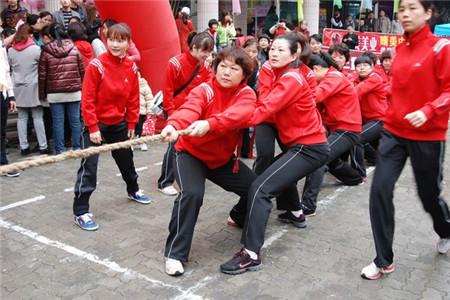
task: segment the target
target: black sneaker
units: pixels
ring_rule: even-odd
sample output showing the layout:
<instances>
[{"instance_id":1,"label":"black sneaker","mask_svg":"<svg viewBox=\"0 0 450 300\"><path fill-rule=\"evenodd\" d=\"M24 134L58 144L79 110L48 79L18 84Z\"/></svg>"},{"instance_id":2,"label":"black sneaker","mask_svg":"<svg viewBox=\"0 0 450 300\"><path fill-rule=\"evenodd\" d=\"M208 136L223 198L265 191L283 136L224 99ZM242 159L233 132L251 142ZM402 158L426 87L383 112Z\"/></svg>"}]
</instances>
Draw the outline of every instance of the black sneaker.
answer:
<instances>
[{"instance_id":1,"label":"black sneaker","mask_svg":"<svg viewBox=\"0 0 450 300\"><path fill-rule=\"evenodd\" d=\"M46 149L39 150L40 154L43 155L50 154L50 150L48 148L44 148Z\"/></svg>"},{"instance_id":2,"label":"black sneaker","mask_svg":"<svg viewBox=\"0 0 450 300\"><path fill-rule=\"evenodd\" d=\"M279 215L278 216L278 220L285 223L292 223L295 227L300 228L306 228L306 219L304 214L302 214L298 217L297 217L292 213L289 211L286 212Z\"/></svg>"},{"instance_id":3,"label":"black sneaker","mask_svg":"<svg viewBox=\"0 0 450 300\"><path fill-rule=\"evenodd\" d=\"M234 208L230 211L229 216L229 217L227 221L227 225L235 227L242 228L244 227L245 219L245 214L240 213Z\"/></svg>"},{"instance_id":4,"label":"black sneaker","mask_svg":"<svg viewBox=\"0 0 450 300\"><path fill-rule=\"evenodd\" d=\"M220 271L226 274L235 275L243 273L247 271L256 271L262 269L262 264L259 258L255 260L251 259L250 256L243 247L239 252L235 254L233 258L220 266Z\"/></svg>"},{"instance_id":5,"label":"black sneaker","mask_svg":"<svg viewBox=\"0 0 450 300\"><path fill-rule=\"evenodd\" d=\"M305 205L302 205L302 207L303 213L305 217L309 217L316 216L316 210L315 208L313 209L310 208Z\"/></svg>"},{"instance_id":6,"label":"black sneaker","mask_svg":"<svg viewBox=\"0 0 450 300\"><path fill-rule=\"evenodd\" d=\"M21 149L21 155L24 156L29 155L31 153L30 148L25 148L27 149Z\"/></svg>"},{"instance_id":7,"label":"black sneaker","mask_svg":"<svg viewBox=\"0 0 450 300\"><path fill-rule=\"evenodd\" d=\"M37 144L32 148L30 149L31 153L36 153L40 152L39 144Z\"/></svg>"}]
</instances>

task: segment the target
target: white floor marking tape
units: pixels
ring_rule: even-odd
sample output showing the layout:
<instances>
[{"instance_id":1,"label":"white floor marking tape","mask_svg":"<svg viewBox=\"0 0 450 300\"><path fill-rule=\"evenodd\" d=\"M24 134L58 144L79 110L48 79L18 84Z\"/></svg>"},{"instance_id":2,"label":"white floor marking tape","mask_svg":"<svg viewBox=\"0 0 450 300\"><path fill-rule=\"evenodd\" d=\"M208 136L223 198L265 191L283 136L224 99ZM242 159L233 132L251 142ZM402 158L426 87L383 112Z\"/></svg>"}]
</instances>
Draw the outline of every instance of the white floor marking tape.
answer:
<instances>
[{"instance_id":1,"label":"white floor marking tape","mask_svg":"<svg viewBox=\"0 0 450 300\"><path fill-rule=\"evenodd\" d=\"M76 248L58 241L53 240L15 224L0 219L0 227L12 230L48 246L54 247L107 268L118 273L122 273L129 278L144 280L156 286L167 288L174 289L181 293L181 294L173 299L177 300L184 299L203 299L203 297L193 294L194 291L201 288L217 278L219 276L207 276L201 280L194 286L184 290L179 286L168 284L161 281L150 278L145 275L130 269L122 267L116 263L107 259L102 259L95 255ZM344 186L339 188L332 194L319 201L317 206L325 207L334 201L341 193L353 187L348 186ZM0 207L0 212L12 208L45 199L45 196L39 196L37 197L17 202L6 206ZM270 237L269 237L262 248L266 248L282 237L289 229L283 229ZM367 169L367 175L371 174L374 170L374 166ZM140 168L137 168L136 171L141 171L147 169L147 167ZM65 189L64 192L69 191L69 189Z\"/></svg>"},{"instance_id":2,"label":"white floor marking tape","mask_svg":"<svg viewBox=\"0 0 450 300\"><path fill-rule=\"evenodd\" d=\"M156 166L160 166L164 163L162 161L154 164L152 165Z\"/></svg>"},{"instance_id":3,"label":"white floor marking tape","mask_svg":"<svg viewBox=\"0 0 450 300\"><path fill-rule=\"evenodd\" d=\"M349 189L351 189L358 186L344 186L340 187L332 194L322 199L317 202L317 206L323 208L327 206L336 200L340 194L341 194ZM369 176L375 169L375 167L368 167L366 171L366 175Z\"/></svg>"},{"instance_id":4,"label":"white floor marking tape","mask_svg":"<svg viewBox=\"0 0 450 300\"><path fill-rule=\"evenodd\" d=\"M128 278L143 280L157 287L167 288L176 290L182 294L186 294L189 289L185 290L178 286L170 284L157 280L151 278L145 275L130 269L122 267L115 262L106 259L102 259L95 255L58 241L50 239L37 233L7 221L0 219L0 227L12 230L18 233L26 236L38 242L48 246L54 247L89 261L103 266L117 273L121 273ZM192 295L195 297L200 297L196 295Z\"/></svg>"},{"instance_id":5,"label":"white floor marking tape","mask_svg":"<svg viewBox=\"0 0 450 300\"><path fill-rule=\"evenodd\" d=\"M21 206L38 201L42 200L46 198L44 195L39 195L41 196L33 197L35 198L28 199L21 201L16 202L2 207L0 207L0 212L16 207Z\"/></svg>"},{"instance_id":6,"label":"white floor marking tape","mask_svg":"<svg viewBox=\"0 0 450 300\"><path fill-rule=\"evenodd\" d=\"M274 242L280 238L287 232L288 232L288 229L281 229L283 230L279 231L267 239L266 239L262 248L263 249L268 247Z\"/></svg>"},{"instance_id":7,"label":"white floor marking tape","mask_svg":"<svg viewBox=\"0 0 450 300\"><path fill-rule=\"evenodd\" d=\"M180 295L174 298L174 300L181 300L186 299L193 300L197 300L205 299L205 297L200 296L193 294L196 290L201 288L205 286L212 281L218 278L219 278L219 274L214 276L207 276L198 282L195 286L191 287L184 292Z\"/></svg>"}]
</instances>

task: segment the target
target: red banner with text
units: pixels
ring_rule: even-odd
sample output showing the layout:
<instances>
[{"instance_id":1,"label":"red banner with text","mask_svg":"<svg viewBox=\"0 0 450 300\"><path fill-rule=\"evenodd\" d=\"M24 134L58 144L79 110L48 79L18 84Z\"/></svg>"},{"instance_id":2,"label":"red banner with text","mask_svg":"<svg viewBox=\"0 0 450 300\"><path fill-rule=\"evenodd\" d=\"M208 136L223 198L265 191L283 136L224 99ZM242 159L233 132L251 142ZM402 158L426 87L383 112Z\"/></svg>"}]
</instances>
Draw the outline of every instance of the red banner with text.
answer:
<instances>
[{"instance_id":1,"label":"red banner with text","mask_svg":"<svg viewBox=\"0 0 450 300\"><path fill-rule=\"evenodd\" d=\"M355 33L358 37L359 43L355 50L364 52L365 51L371 51L378 54L388 49L395 49L395 47L404 41L403 35L393 34L389 34L370 32L362 32L355 31ZM344 30L328 29L324 29L323 34L323 45L328 47L334 44L342 42L343 36L348 32Z\"/></svg>"}]
</instances>

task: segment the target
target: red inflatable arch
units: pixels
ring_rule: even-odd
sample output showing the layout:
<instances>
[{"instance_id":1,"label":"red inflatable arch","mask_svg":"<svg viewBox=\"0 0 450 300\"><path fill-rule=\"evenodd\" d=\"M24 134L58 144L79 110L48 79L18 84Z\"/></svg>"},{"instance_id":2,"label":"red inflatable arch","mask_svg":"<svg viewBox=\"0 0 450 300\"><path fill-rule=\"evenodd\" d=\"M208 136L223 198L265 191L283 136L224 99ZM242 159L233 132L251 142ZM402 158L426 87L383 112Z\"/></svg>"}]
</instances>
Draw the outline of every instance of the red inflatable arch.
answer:
<instances>
[{"instance_id":1,"label":"red inflatable arch","mask_svg":"<svg viewBox=\"0 0 450 300\"><path fill-rule=\"evenodd\" d=\"M171 57L180 53L180 49L177 30L170 5L168 0L137 1L133 0L96 0L95 4L98 9L102 19L112 18L128 24L132 30L132 38L141 54L141 61L139 65L141 68L143 76L147 79L154 94L162 88L164 72L168 61Z\"/></svg>"}]
</instances>

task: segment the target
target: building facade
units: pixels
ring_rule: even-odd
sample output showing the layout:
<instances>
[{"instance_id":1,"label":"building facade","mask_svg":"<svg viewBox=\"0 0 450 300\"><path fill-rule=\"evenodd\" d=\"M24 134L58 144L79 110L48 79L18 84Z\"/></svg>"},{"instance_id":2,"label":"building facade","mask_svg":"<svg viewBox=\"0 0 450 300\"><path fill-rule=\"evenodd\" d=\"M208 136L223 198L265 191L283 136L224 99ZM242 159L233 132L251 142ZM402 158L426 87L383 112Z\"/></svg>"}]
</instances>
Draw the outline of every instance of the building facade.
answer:
<instances>
[{"instance_id":1,"label":"building facade","mask_svg":"<svg viewBox=\"0 0 450 300\"><path fill-rule=\"evenodd\" d=\"M240 0L241 14L235 15L234 19L235 27L240 27L243 34L259 34L264 27L267 14L272 6L275 5L276 13L282 19L286 20L294 26L296 26L298 21L297 0ZM199 31L206 30L209 19L219 19L219 12L232 11L232 4L233 0L167 0L171 4L175 16L177 10L184 6L191 7L191 17L196 28ZM311 33L321 32L325 28L330 26L330 20L337 7L333 6L334 0L303 0L303 13L304 19L308 22ZM31 13L35 13L39 11L45 10L53 12L60 8L60 4L59 0L30 0L25 3L22 0L22 5L26 7ZM350 15L355 19L365 16L366 11L360 12L361 0L342 0L343 7L339 10L343 19ZM435 17L438 23L450 23L450 1L435 1L438 13ZM379 10L383 9L391 20L394 12L393 0L373 0L373 10L377 16ZM0 0L0 10L4 9L7 5L7 0ZM87 0L87 2L96 2L93 0Z\"/></svg>"}]
</instances>

